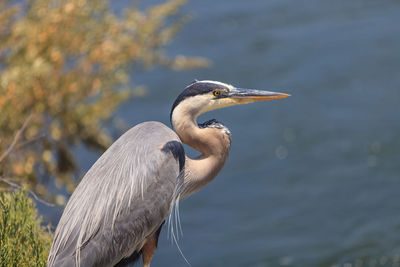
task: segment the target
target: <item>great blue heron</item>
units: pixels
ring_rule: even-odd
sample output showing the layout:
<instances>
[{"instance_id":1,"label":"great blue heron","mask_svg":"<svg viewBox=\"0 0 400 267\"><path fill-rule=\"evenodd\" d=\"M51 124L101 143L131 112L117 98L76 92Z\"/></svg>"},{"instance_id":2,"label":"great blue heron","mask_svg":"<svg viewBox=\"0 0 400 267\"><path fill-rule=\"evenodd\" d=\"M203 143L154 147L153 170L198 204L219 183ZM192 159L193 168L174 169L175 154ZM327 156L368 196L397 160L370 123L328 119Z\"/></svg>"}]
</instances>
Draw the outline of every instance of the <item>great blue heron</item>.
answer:
<instances>
[{"instance_id":1,"label":"great blue heron","mask_svg":"<svg viewBox=\"0 0 400 267\"><path fill-rule=\"evenodd\" d=\"M136 261L142 254L143 266L148 267L157 246L158 238L163 223L178 199L192 194L210 182L219 172L227 159L231 141L230 130L215 119L198 125L196 119L200 114L213 110L230 106L268 100L286 98L288 94L236 88L230 85L214 81L195 81L184 89L174 102L170 115L172 125L176 132L159 122L144 122L130 129L108 148L85 175L70 198L57 227L48 260L48 266L124 266ZM192 159L186 156L182 142L201 152L199 157Z\"/></svg>"}]
</instances>

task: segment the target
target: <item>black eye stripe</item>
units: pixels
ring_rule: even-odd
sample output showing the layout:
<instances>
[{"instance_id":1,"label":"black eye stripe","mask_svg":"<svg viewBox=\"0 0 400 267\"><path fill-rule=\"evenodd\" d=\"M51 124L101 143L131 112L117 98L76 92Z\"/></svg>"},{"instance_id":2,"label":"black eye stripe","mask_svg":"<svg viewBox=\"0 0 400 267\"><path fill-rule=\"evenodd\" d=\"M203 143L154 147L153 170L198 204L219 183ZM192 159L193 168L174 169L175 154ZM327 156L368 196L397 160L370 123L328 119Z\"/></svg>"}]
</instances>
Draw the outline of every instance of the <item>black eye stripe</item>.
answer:
<instances>
[{"instance_id":1,"label":"black eye stripe","mask_svg":"<svg viewBox=\"0 0 400 267\"><path fill-rule=\"evenodd\" d=\"M198 81L193 83L186 87L184 91L178 96L173 105L171 109L170 117L171 119L173 111L178 104L183 101L187 98L193 96L204 94L209 94L209 93L214 91L215 90L219 90L220 92L219 98L224 96L224 90L228 90L229 88L223 84L219 84L211 82L198 82Z\"/></svg>"}]
</instances>

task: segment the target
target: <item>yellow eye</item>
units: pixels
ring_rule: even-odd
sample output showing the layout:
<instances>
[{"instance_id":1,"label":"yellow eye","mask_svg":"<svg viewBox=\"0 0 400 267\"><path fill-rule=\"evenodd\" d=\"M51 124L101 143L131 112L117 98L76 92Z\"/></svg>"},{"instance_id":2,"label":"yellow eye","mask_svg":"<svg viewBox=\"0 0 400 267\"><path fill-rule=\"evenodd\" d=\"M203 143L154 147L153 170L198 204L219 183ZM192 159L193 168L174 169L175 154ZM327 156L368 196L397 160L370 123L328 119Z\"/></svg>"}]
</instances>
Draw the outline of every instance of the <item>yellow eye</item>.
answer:
<instances>
[{"instance_id":1,"label":"yellow eye","mask_svg":"<svg viewBox=\"0 0 400 267\"><path fill-rule=\"evenodd\" d=\"M213 93L213 95L217 97L221 95L221 91L217 90L216 89Z\"/></svg>"}]
</instances>

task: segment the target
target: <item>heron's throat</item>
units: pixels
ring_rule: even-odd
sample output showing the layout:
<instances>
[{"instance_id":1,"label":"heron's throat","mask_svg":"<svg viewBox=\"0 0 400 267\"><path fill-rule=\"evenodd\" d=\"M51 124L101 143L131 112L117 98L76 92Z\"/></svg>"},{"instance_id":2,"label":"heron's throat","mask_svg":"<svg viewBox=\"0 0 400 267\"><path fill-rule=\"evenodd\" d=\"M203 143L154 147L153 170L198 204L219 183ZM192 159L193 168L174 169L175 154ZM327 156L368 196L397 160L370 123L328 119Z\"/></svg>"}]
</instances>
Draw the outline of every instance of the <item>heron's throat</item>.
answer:
<instances>
[{"instance_id":1,"label":"heron's throat","mask_svg":"<svg viewBox=\"0 0 400 267\"><path fill-rule=\"evenodd\" d=\"M174 129L182 142L192 147L201 152L203 157L214 156L218 157L229 152L231 140L231 135L229 129L214 119L199 125L196 123L197 114L184 113L178 114L174 112L172 115L172 124Z\"/></svg>"},{"instance_id":2,"label":"heron's throat","mask_svg":"<svg viewBox=\"0 0 400 267\"><path fill-rule=\"evenodd\" d=\"M172 116L172 123L175 130L182 142L201 152L201 155L193 159L186 157L185 170L184 188L182 192L183 196L189 195L200 189L216 177L216 176L222 168L229 154L230 142L230 134L226 127L212 127L216 124L203 124L201 129L196 122L196 116L192 116L189 114L177 114L174 112Z\"/></svg>"}]
</instances>

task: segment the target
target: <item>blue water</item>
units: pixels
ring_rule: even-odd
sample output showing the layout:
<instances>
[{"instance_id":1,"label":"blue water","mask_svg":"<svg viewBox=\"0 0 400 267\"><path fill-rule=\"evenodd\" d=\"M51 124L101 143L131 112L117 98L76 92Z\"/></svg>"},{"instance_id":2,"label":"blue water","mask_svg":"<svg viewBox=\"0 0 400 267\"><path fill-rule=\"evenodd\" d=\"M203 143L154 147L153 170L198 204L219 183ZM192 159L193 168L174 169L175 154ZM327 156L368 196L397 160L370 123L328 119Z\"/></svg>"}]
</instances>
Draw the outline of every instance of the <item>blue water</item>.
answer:
<instances>
[{"instance_id":1,"label":"blue water","mask_svg":"<svg viewBox=\"0 0 400 267\"><path fill-rule=\"evenodd\" d=\"M233 135L233 141L228 161L218 177L204 189L180 203L180 211L184 235L179 240L180 247L192 266L329 266L350 263L354 266L400 266L400 14L400 1L391 0L343 0L329 1L303 0L291 1L285 0L219 1L204 0L187 2L183 12L192 14L193 18L178 35L166 51L170 55L182 54L208 57L214 64L207 69L179 72L156 68L149 73L131 75L134 82L148 86L148 94L142 98L136 98L122 106L116 115L132 126L142 121L157 120L169 125L169 113L171 105L183 88L195 78L218 80L242 87L285 92L293 95L287 99L228 108L203 115L200 121L215 118L229 127ZM164 228L152 266L187 266L176 247L168 238ZM82 166L86 171L99 155L82 159Z\"/></svg>"}]
</instances>

